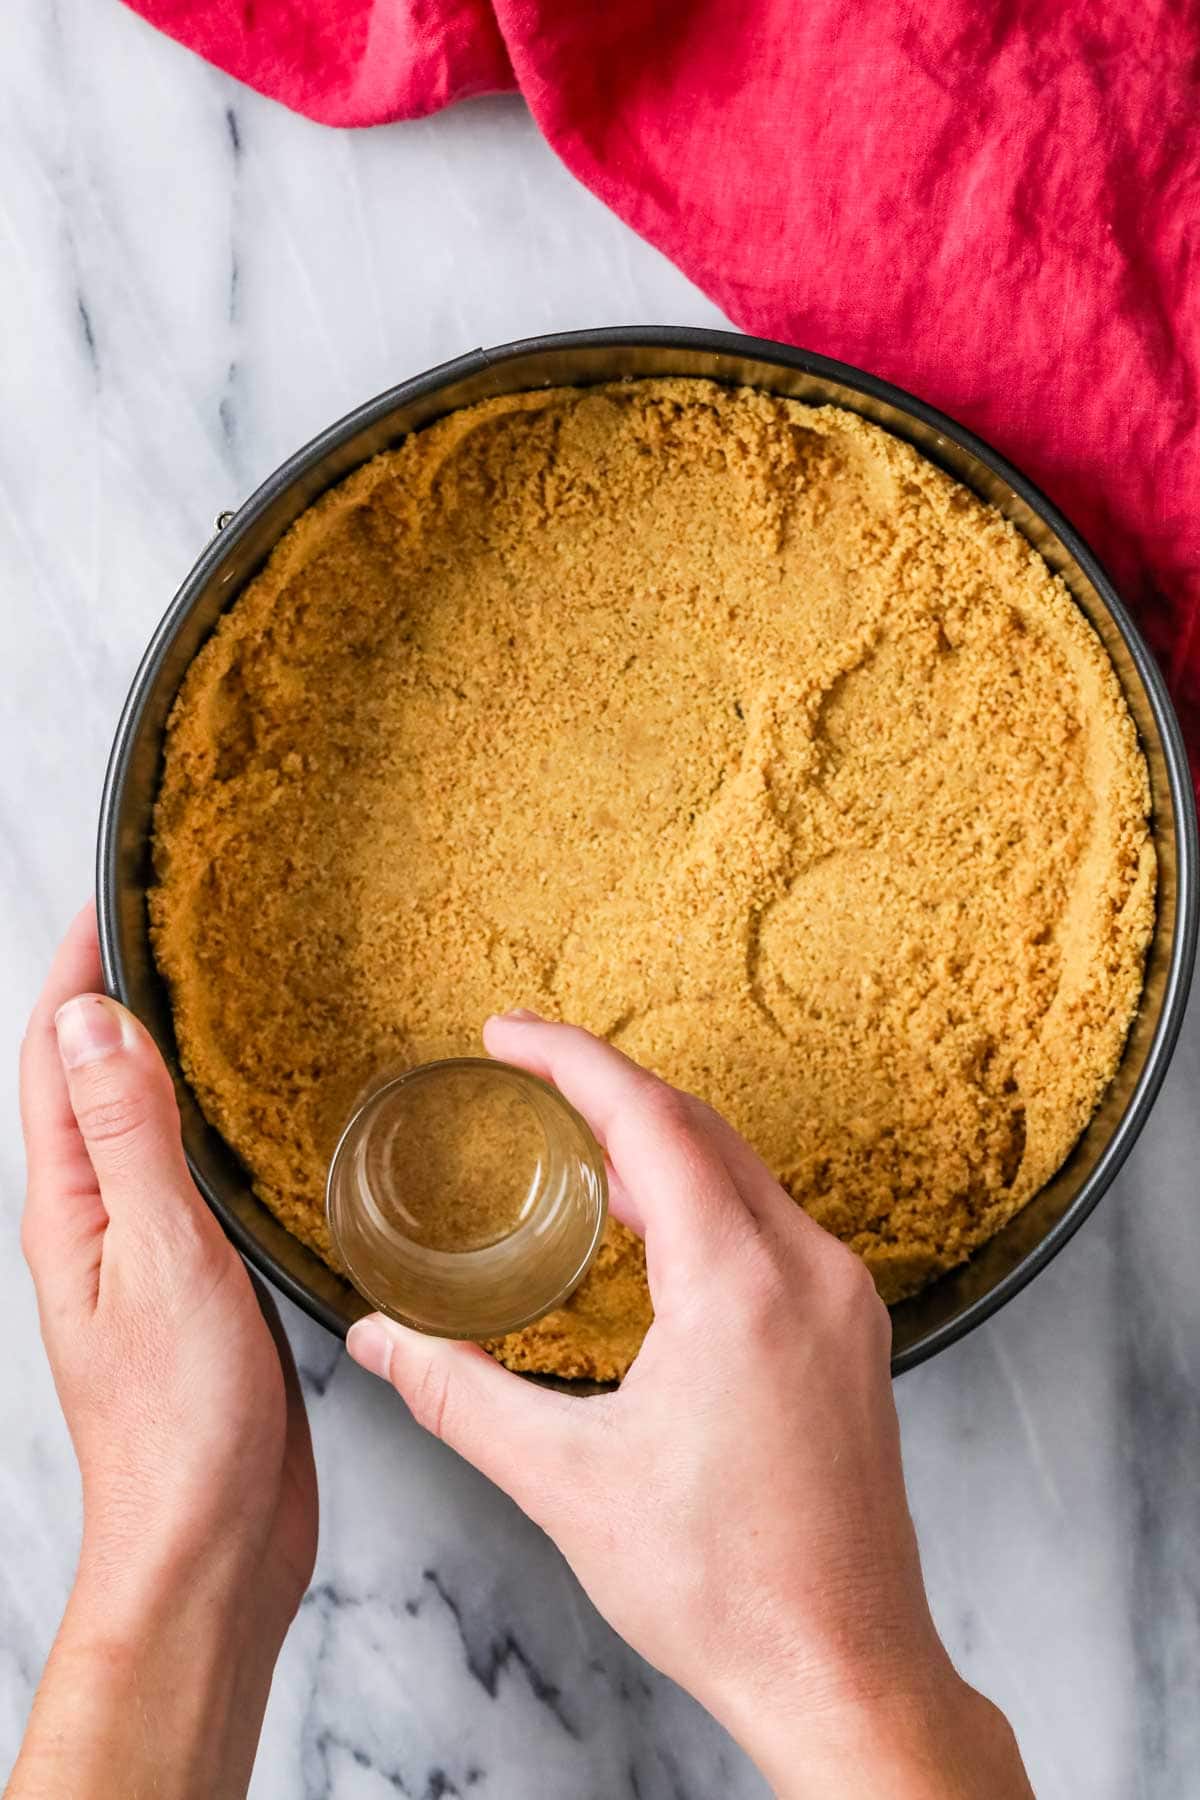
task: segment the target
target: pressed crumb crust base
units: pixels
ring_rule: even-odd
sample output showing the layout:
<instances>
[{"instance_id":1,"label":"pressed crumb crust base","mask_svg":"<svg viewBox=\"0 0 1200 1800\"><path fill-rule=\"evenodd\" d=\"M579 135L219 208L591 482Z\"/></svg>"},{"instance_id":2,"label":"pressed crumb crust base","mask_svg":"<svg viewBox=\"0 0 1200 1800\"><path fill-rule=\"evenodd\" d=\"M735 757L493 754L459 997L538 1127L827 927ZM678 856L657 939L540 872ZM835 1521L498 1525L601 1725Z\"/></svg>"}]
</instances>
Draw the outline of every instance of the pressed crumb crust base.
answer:
<instances>
[{"instance_id":1,"label":"pressed crumb crust base","mask_svg":"<svg viewBox=\"0 0 1200 1800\"><path fill-rule=\"evenodd\" d=\"M301 517L192 663L172 715L156 818L152 940L170 991L184 1069L206 1113L248 1164L258 1195L290 1230L330 1261L322 1198L328 1158L355 1095L380 1068L475 1050L486 1014L517 1004L583 1024L714 1105L751 1140L797 1200L866 1259L886 1300L908 1295L992 1236L1061 1165L1114 1073L1139 996L1156 886L1146 767L1110 661L1060 581L1007 522L898 440L852 414L698 381L664 380L507 396L450 416L362 468ZM513 1367L605 1380L627 1370L651 1318L640 1243L614 1221L593 1273L565 1308L492 1348Z\"/></svg>"}]
</instances>

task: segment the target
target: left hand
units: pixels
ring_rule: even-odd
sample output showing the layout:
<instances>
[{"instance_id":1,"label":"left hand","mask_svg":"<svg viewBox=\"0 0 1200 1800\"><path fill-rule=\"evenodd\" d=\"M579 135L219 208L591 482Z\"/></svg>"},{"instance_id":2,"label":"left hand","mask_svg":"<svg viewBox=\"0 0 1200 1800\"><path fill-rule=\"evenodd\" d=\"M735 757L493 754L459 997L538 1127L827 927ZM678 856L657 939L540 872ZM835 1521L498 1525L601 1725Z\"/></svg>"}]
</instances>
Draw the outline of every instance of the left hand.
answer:
<instances>
[{"instance_id":1,"label":"left hand","mask_svg":"<svg viewBox=\"0 0 1200 1800\"><path fill-rule=\"evenodd\" d=\"M29 1026L22 1054L21 1093L29 1176L22 1242L36 1287L43 1338L82 1474L83 1538L77 1582L55 1655L60 1663L99 1658L102 1668L129 1663L142 1697L158 1672L166 1687L190 1686L207 1768L196 1791L237 1792L242 1776L215 1762L223 1734L240 1737L232 1719L217 1724L201 1700L207 1682L217 1710L231 1681L245 1712L248 1684L264 1703L276 1654L312 1573L317 1531L316 1483L309 1434L295 1369L274 1308L252 1279L194 1186L185 1161L172 1082L152 1039L130 1013L102 995L94 911L88 907L69 932ZM152 1769L145 1777L173 1793L176 1778ZM252 1757L258 1719L234 1756ZM113 1791L137 1792L127 1766ZM185 1725L173 1713L162 1725L178 1738Z\"/></svg>"}]
</instances>

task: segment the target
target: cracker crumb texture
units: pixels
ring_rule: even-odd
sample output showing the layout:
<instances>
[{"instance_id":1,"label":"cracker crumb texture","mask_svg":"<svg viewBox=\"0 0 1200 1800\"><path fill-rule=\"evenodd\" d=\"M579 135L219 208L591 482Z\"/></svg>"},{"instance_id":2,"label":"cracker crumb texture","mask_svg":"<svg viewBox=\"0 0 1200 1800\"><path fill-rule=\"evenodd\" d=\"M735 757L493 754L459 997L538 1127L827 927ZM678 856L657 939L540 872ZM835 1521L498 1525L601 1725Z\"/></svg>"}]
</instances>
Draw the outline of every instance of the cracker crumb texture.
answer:
<instances>
[{"instance_id":1,"label":"cracker crumb texture","mask_svg":"<svg viewBox=\"0 0 1200 1800\"><path fill-rule=\"evenodd\" d=\"M292 1232L330 1261L322 1204L327 1160L355 1097L379 1069L477 1050L484 1017L515 1004L583 1024L728 1115L813 1216L865 1257L886 1300L911 1294L993 1235L1059 1168L1113 1075L1140 993L1156 886L1146 767L1108 655L1061 582L1009 523L897 439L850 413L687 379L507 396L449 416L363 467L301 517L192 663L171 718L155 831L154 949L170 988L184 1069L207 1115L248 1164L259 1197ZM564 1309L491 1348L512 1367L603 1380L626 1371L652 1318L640 1243L615 1221L592 1274Z\"/></svg>"}]
</instances>

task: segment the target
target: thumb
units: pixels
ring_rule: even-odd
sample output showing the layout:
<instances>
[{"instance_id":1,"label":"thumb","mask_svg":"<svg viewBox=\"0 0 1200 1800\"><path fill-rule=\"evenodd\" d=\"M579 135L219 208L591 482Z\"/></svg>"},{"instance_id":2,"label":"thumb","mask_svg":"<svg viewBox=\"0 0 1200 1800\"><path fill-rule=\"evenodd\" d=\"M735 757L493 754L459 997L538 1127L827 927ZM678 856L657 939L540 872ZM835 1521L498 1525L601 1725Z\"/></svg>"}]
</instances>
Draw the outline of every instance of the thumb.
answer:
<instances>
[{"instance_id":1,"label":"thumb","mask_svg":"<svg viewBox=\"0 0 1200 1800\"><path fill-rule=\"evenodd\" d=\"M123 1007L105 996L84 993L59 1008L55 1021L60 1058L72 1109L112 1224L148 1224L158 1230L179 1219L181 1199L198 1213L204 1211L183 1155L178 1111L171 1079L149 1032Z\"/></svg>"},{"instance_id":2,"label":"thumb","mask_svg":"<svg viewBox=\"0 0 1200 1800\"><path fill-rule=\"evenodd\" d=\"M401 1325L378 1313L356 1322L347 1335L347 1351L358 1364L392 1385L405 1401L418 1424L446 1443L509 1495L535 1521L553 1536L578 1466L586 1426L585 1409L603 1402L576 1399L533 1385L498 1364L477 1344L428 1336Z\"/></svg>"}]
</instances>

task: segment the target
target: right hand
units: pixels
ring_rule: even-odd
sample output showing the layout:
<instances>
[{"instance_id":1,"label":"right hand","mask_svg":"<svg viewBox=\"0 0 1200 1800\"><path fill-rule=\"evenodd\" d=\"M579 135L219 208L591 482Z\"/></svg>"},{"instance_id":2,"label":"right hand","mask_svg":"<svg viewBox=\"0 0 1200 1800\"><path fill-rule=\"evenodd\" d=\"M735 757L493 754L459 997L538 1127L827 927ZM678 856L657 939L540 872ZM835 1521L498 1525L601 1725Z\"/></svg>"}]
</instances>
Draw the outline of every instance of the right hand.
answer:
<instances>
[{"instance_id":1,"label":"right hand","mask_svg":"<svg viewBox=\"0 0 1200 1800\"><path fill-rule=\"evenodd\" d=\"M488 1021L487 1050L549 1079L588 1121L608 1156L612 1210L644 1237L655 1321L619 1392L577 1400L526 1384L474 1346L421 1336L376 1315L351 1329L350 1354L397 1387L418 1419L502 1487L555 1540L599 1610L634 1648L696 1696L739 1738L781 1795L985 1796L992 1800L1031 1793L1004 1718L957 1677L930 1619L904 1487L889 1368L890 1322L863 1263L799 1209L742 1139L705 1104L664 1084L589 1033L519 1013Z\"/></svg>"}]
</instances>

